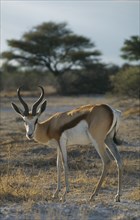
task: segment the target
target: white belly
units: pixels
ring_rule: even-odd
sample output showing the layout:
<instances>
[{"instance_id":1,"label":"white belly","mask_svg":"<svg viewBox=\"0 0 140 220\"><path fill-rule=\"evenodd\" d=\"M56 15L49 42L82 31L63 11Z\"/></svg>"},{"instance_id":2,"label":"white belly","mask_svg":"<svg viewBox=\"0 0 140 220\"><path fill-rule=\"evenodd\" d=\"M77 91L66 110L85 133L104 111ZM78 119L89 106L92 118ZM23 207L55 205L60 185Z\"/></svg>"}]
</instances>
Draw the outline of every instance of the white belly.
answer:
<instances>
[{"instance_id":1,"label":"white belly","mask_svg":"<svg viewBox=\"0 0 140 220\"><path fill-rule=\"evenodd\" d=\"M88 135L88 125L86 121L84 120L83 120L74 127L63 132L63 135L66 137L67 141L67 145L89 145L91 142Z\"/></svg>"}]
</instances>

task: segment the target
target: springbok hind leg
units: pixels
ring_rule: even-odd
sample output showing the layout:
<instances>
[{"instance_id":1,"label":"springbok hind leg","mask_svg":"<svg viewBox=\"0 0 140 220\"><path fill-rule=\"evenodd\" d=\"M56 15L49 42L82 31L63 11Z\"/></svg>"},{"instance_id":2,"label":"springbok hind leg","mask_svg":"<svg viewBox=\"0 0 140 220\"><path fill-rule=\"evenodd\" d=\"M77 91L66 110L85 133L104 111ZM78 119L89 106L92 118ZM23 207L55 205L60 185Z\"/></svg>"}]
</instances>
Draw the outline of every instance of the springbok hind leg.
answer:
<instances>
[{"instance_id":1,"label":"springbok hind leg","mask_svg":"<svg viewBox=\"0 0 140 220\"><path fill-rule=\"evenodd\" d=\"M105 145L103 145L103 148L98 148L98 150L98 152L102 160L103 164L103 168L101 176L93 193L90 198L90 200L91 202L96 195L97 195L100 188L107 173L109 164L110 164L110 159L106 150L105 149ZM104 151L100 151L99 149L101 149Z\"/></svg>"},{"instance_id":2,"label":"springbok hind leg","mask_svg":"<svg viewBox=\"0 0 140 220\"><path fill-rule=\"evenodd\" d=\"M122 186L122 177L123 167L120 155L116 145L113 141L108 138L107 137L106 144L107 142L107 147L114 158L117 164L118 170L118 189L117 193L115 197L115 201L117 202L121 202L120 201Z\"/></svg>"}]
</instances>

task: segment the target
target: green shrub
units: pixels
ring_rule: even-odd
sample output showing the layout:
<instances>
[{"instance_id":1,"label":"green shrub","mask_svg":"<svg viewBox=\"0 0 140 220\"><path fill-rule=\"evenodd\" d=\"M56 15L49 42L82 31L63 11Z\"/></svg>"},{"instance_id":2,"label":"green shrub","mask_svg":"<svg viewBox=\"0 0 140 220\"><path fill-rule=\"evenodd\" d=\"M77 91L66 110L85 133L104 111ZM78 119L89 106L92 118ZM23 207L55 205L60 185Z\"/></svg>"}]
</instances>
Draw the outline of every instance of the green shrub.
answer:
<instances>
[{"instance_id":1,"label":"green shrub","mask_svg":"<svg viewBox=\"0 0 140 220\"><path fill-rule=\"evenodd\" d=\"M111 78L112 84L114 88L114 93L122 95L125 95L133 97L139 97L139 93L140 77L140 68L138 67L129 67L125 69L123 69L116 74L116 75Z\"/></svg>"},{"instance_id":2,"label":"green shrub","mask_svg":"<svg viewBox=\"0 0 140 220\"><path fill-rule=\"evenodd\" d=\"M46 74L42 72L32 71L20 72L17 71L13 72L2 72L0 75L0 82L1 90L5 90L10 91L14 90L19 87L22 86L24 86L24 89L27 90L31 90L35 88L39 85L41 85L46 86L50 81L50 74Z\"/></svg>"},{"instance_id":3,"label":"green shrub","mask_svg":"<svg viewBox=\"0 0 140 220\"><path fill-rule=\"evenodd\" d=\"M83 69L70 71L62 75L61 78L58 78L59 87L58 90L59 93L65 95L69 95L74 94L72 95L87 94L104 94L110 90L110 82L109 75L108 71L104 68L102 67L98 67L97 65L90 69L89 68Z\"/></svg>"}]
</instances>

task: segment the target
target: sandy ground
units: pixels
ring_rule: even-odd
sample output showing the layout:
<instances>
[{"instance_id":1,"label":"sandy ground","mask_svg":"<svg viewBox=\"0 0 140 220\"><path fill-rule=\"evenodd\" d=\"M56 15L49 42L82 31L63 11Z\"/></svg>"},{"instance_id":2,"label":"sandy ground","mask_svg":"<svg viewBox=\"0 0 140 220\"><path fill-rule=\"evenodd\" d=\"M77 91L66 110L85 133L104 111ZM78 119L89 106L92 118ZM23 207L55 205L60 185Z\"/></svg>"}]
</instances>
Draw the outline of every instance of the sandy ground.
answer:
<instances>
[{"instance_id":1,"label":"sandy ground","mask_svg":"<svg viewBox=\"0 0 140 220\"><path fill-rule=\"evenodd\" d=\"M119 132L119 136L122 141L121 145L118 146L120 153L125 165L123 179L123 195L120 203L114 202L114 198L117 188L117 180L114 183L110 182L111 186L110 187L108 182L102 189L95 201L89 203L88 199L91 193L92 185L90 180L92 171L95 175L99 174L98 167L101 171L101 162L95 151L92 155L90 147L87 154L86 149L78 150L72 149L68 150L70 171L70 178L72 178L72 191L67 195L67 200L64 204L58 201L52 201L49 196L48 199L35 200L35 202L19 202L15 200L1 199L0 208L0 220L31 219L42 220L46 219L51 220L95 220L93 219L101 220L105 219L114 220L123 220L131 219L135 220L140 219L140 210L139 212L140 204L138 198L140 182L139 181L139 137L140 125L139 116L136 110L139 105L139 100L132 100L109 97L104 97L100 96L94 97L86 97L49 97L47 110L40 120L49 116L58 111L66 111L83 104L102 103L106 103L121 110L123 114ZM13 148L12 153L14 162L17 161L17 163L21 160L23 164L27 160L31 158L33 151L29 150L32 146L36 152L40 147L46 158L46 162L49 149L45 150L41 145L33 142L29 143L26 139L23 124L20 119L11 108L10 103L12 101L18 103L17 98L1 98L1 110L0 117L1 121L0 128L1 135L0 139L1 143L0 148L1 152L0 156L1 182L3 175L3 167L7 160L7 150L11 145ZM51 168L50 175L52 179L56 177L55 171L55 163L56 157L49 157L49 161ZM18 145L28 146L27 151L22 152L22 155L18 154L16 149L14 154L14 146L18 147ZM52 194L56 181L50 180L50 182L44 184L48 185L48 195ZM96 160L92 168L87 160L91 161ZM88 178L89 182L89 186L84 181L84 175ZM111 170L111 174L109 174L108 179L111 177L113 182L114 177ZM85 185L80 184L77 179L79 177ZM27 98L28 102L31 105L33 99ZM56 154L55 148L49 154ZM87 161L83 165L82 157ZM39 169L43 170L43 165L40 165ZM132 110L133 114L129 114ZM83 175L82 177L76 175Z\"/></svg>"}]
</instances>

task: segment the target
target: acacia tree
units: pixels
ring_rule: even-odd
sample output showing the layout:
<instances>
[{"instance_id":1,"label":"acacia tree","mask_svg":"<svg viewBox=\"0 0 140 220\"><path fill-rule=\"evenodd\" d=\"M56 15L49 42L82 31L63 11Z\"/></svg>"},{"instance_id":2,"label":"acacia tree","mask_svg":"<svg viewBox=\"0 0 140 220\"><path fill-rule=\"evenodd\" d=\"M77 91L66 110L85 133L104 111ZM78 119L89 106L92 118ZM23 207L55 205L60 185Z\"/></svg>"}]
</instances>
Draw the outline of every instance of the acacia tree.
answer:
<instances>
[{"instance_id":1,"label":"acacia tree","mask_svg":"<svg viewBox=\"0 0 140 220\"><path fill-rule=\"evenodd\" d=\"M124 45L121 49L122 53L121 57L124 59L126 59L130 61L139 61L140 59L140 37L138 36L133 36L129 39L125 40Z\"/></svg>"},{"instance_id":2,"label":"acacia tree","mask_svg":"<svg viewBox=\"0 0 140 220\"><path fill-rule=\"evenodd\" d=\"M28 32L25 33L20 40L11 39L7 41L9 46L11 47L11 51L6 51L2 53L2 57L8 61L12 60L16 61L23 67L34 67L34 68L38 67L45 68L54 74L58 79L67 71L77 67L81 67L84 63L91 62L98 62L98 57L102 54L94 48L96 46L89 39L80 35L73 34L75 33L67 27L67 23L62 23L46 22L33 28Z\"/></svg>"}]
</instances>

